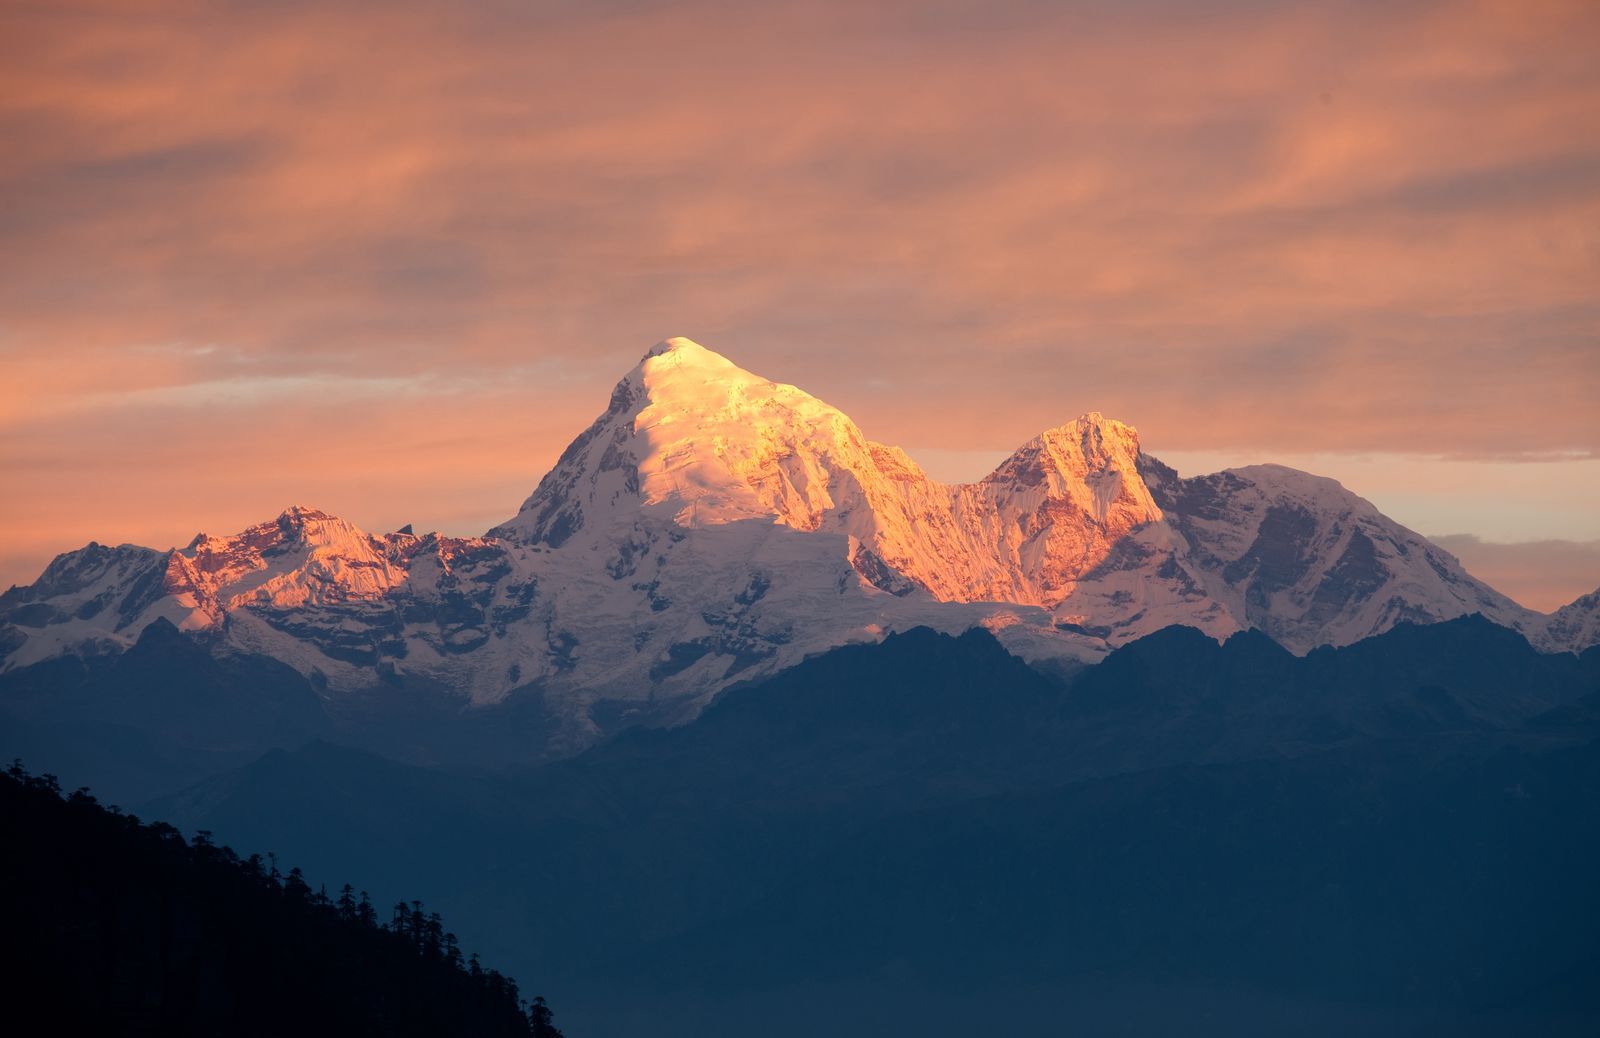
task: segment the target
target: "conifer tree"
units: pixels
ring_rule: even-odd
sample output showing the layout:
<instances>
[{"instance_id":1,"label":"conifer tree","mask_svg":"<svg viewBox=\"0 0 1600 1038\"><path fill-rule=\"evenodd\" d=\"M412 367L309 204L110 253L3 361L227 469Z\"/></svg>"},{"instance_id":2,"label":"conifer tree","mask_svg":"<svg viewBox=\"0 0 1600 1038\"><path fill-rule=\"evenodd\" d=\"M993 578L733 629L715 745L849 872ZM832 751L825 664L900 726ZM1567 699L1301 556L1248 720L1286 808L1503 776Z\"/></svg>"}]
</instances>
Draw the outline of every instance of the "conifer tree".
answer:
<instances>
[{"instance_id":1,"label":"conifer tree","mask_svg":"<svg viewBox=\"0 0 1600 1038\"><path fill-rule=\"evenodd\" d=\"M302 870L296 866L291 868L283 884L284 893L295 902L302 903L307 903L311 901L311 891L309 886L306 882Z\"/></svg>"},{"instance_id":2,"label":"conifer tree","mask_svg":"<svg viewBox=\"0 0 1600 1038\"><path fill-rule=\"evenodd\" d=\"M346 882L342 887L336 902L336 908L339 918L348 922L357 920L357 906L352 885Z\"/></svg>"},{"instance_id":3,"label":"conifer tree","mask_svg":"<svg viewBox=\"0 0 1600 1038\"><path fill-rule=\"evenodd\" d=\"M528 1010L530 1033L534 1038L564 1038L562 1033L553 1023L553 1014L543 996L535 996Z\"/></svg>"}]
</instances>

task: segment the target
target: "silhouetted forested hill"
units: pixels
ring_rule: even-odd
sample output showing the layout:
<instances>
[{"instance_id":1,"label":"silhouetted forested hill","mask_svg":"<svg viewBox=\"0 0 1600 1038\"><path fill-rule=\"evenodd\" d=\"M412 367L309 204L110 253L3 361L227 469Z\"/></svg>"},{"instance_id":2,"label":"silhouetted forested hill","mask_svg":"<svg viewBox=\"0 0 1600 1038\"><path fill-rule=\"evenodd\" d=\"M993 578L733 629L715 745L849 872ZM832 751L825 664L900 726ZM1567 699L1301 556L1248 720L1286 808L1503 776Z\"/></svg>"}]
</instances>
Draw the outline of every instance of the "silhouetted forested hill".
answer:
<instances>
[{"instance_id":1,"label":"silhouetted forested hill","mask_svg":"<svg viewBox=\"0 0 1600 1038\"><path fill-rule=\"evenodd\" d=\"M560 1036L542 999L526 1006L512 980L463 957L454 936L418 902L395 905L382 921L366 895L346 886L334 897L309 888L298 868L280 876L275 859L241 858L202 835L190 843L166 823L149 824L100 806L84 789L63 798L53 776L29 777L18 764L0 777L0 910L5 926L1 967L8 993L3 1013L15 1034L188 1035Z\"/></svg>"}]
</instances>

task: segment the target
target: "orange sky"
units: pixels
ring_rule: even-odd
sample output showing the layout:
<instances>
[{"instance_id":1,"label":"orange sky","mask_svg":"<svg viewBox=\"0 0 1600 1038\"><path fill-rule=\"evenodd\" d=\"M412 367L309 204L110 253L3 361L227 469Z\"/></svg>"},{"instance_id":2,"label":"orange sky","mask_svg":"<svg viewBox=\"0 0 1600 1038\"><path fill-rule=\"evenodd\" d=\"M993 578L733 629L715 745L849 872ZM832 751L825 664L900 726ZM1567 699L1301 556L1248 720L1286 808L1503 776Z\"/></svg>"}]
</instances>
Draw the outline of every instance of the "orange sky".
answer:
<instances>
[{"instance_id":1,"label":"orange sky","mask_svg":"<svg viewBox=\"0 0 1600 1038\"><path fill-rule=\"evenodd\" d=\"M985 457L1091 408L1131 421L1154 450L1194 459L1311 461L1424 532L1543 543L1483 560L1507 591L1543 608L1600 584L1600 133L1600 6L1591 3L1383 4L962 2L665 4L653 2L67 3L7 4L0 16L0 581L30 581L50 555L93 538L169 545L203 528L229 532L304 500L377 528L408 521L472 533L507 515L650 342L683 333L840 406L877 438L934 458Z\"/></svg>"}]
</instances>

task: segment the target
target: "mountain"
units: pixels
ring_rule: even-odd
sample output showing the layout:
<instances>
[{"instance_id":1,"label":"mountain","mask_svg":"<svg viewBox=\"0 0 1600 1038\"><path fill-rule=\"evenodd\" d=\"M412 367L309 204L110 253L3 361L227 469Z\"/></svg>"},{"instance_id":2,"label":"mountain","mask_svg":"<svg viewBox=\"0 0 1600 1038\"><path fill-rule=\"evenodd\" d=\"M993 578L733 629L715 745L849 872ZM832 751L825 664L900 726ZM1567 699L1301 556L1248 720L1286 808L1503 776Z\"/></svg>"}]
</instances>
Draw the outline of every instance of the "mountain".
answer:
<instances>
[{"instance_id":1,"label":"mountain","mask_svg":"<svg viewBox=\"0 0 1600 1038\"><path fill-rule=\"evenodd\" d=\"M289 666L262 656L214 653L162 617L145 626L134 645L120 653L86 657L62 656L8 675L0 701L0 748L14 758L46 763L60 773L71 773L77 782L130 800L153 796L253 760L269 748L297 746L310 739L333 737L338 731L313 686Z\"/></svg>"},{"instance_id":2,"label":"mountain","mask_svg":"<svg viewBox=\"0 0 1600 1038\"><path fill-rule=\"evenodd\" d=\"M1600 644L1600 589L1562 607L1550 615L1545 625L1544 643L1551 645L1589 646Z\"/></svg>"},{"instance_id":3,"label":"mountain","mask_svg":"<svg viewBox=\"0 0 1600 1038\"><path fill-rule=\"evenodd\" d=\"M90 546L56 558L36 583L0 594L0 686L62 658L93 660L127 651L151 625L165 621L220 658L260 657L292 668L335 715L378 714L392 702L444 713L501 708L537 720L529 757L569 753L627 725L682 722L727 686L775 673L825 649L920 625L954 633L982 625L1029 662L1072 668L1174 623L1220 637L1256 628L1295 652L1351 643L1407 621L1432 622L1477 612L1549 649L1580 649L1599 637L1594 607L1576 603L1552 619L1525 610L1467 574L1450 554L1394 522L1334 481L1271 465L1185 479L1142 451L1133 428L1093 412L1032 439L979 483L952 486L930 479L902 450L873 442L844 414L795 387L771 382L684 338L659 343L618 383L604 412L569 447L514 516L480 538L367 533L334 516L301 506L234 536L199 535L183 550Z\"/></svg>"},{"instance_id":4,"label":"mountain","mask_svg":"<svg viewBox=\"0 0 1600 1038\"><path fill-rule=\"evenodd\" d=\"M1590 1034L1600 1014L1592 938L1600 907L1590 865L1600 845L1600 654L1539 654L1518 634L1471 616L1428 626L1405 624L1355 645L1296 656L1256 631L1216 641L1192 629L1169 629L1125 645L1066 681L1039 674L980 629L954 637L921 628L818 655L767 680L731 689L684 726L630 730L575 757L503 775L449 775L321 742L279 752L138 810L248 846L277 846L317 876L365 875L378 891L422 889L494 960L541 979L575 1034L816 1033L818 1013L836 1034L1059 1034L1064 1018L1095 1034Z\"/></svg>"}]
</instances>

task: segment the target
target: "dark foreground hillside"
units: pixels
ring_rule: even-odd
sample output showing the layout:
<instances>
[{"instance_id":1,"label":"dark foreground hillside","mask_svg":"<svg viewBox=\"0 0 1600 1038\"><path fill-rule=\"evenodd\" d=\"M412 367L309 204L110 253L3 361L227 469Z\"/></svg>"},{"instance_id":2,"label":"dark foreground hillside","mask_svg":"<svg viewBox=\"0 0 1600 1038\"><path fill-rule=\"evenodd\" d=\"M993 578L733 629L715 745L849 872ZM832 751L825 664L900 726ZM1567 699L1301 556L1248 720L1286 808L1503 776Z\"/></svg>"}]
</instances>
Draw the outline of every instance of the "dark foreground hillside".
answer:
<instances>
[{"instance_id":1,"label":"dark foreground hillside","mask_svg":"<svg viewBox=\"0 0 1600 1038\"><path fill-rule=\"evenodd\" d=\"M18 765L0 776L0 914L5 926L0 963L7 993L4 1015L13 1034L178 1035L280 1035L557 1036L541 998L529 1009L510 979L463 958L454 938L417 903L395 906L381 925L372 904L347 886L333 898L310 889L297 869L281 877L274 860L244 859L200 836L191 844L169 825L151 824L103 808L84 790L62 798L53 777L30 778Z\"/></svg>"}]
</instances>

